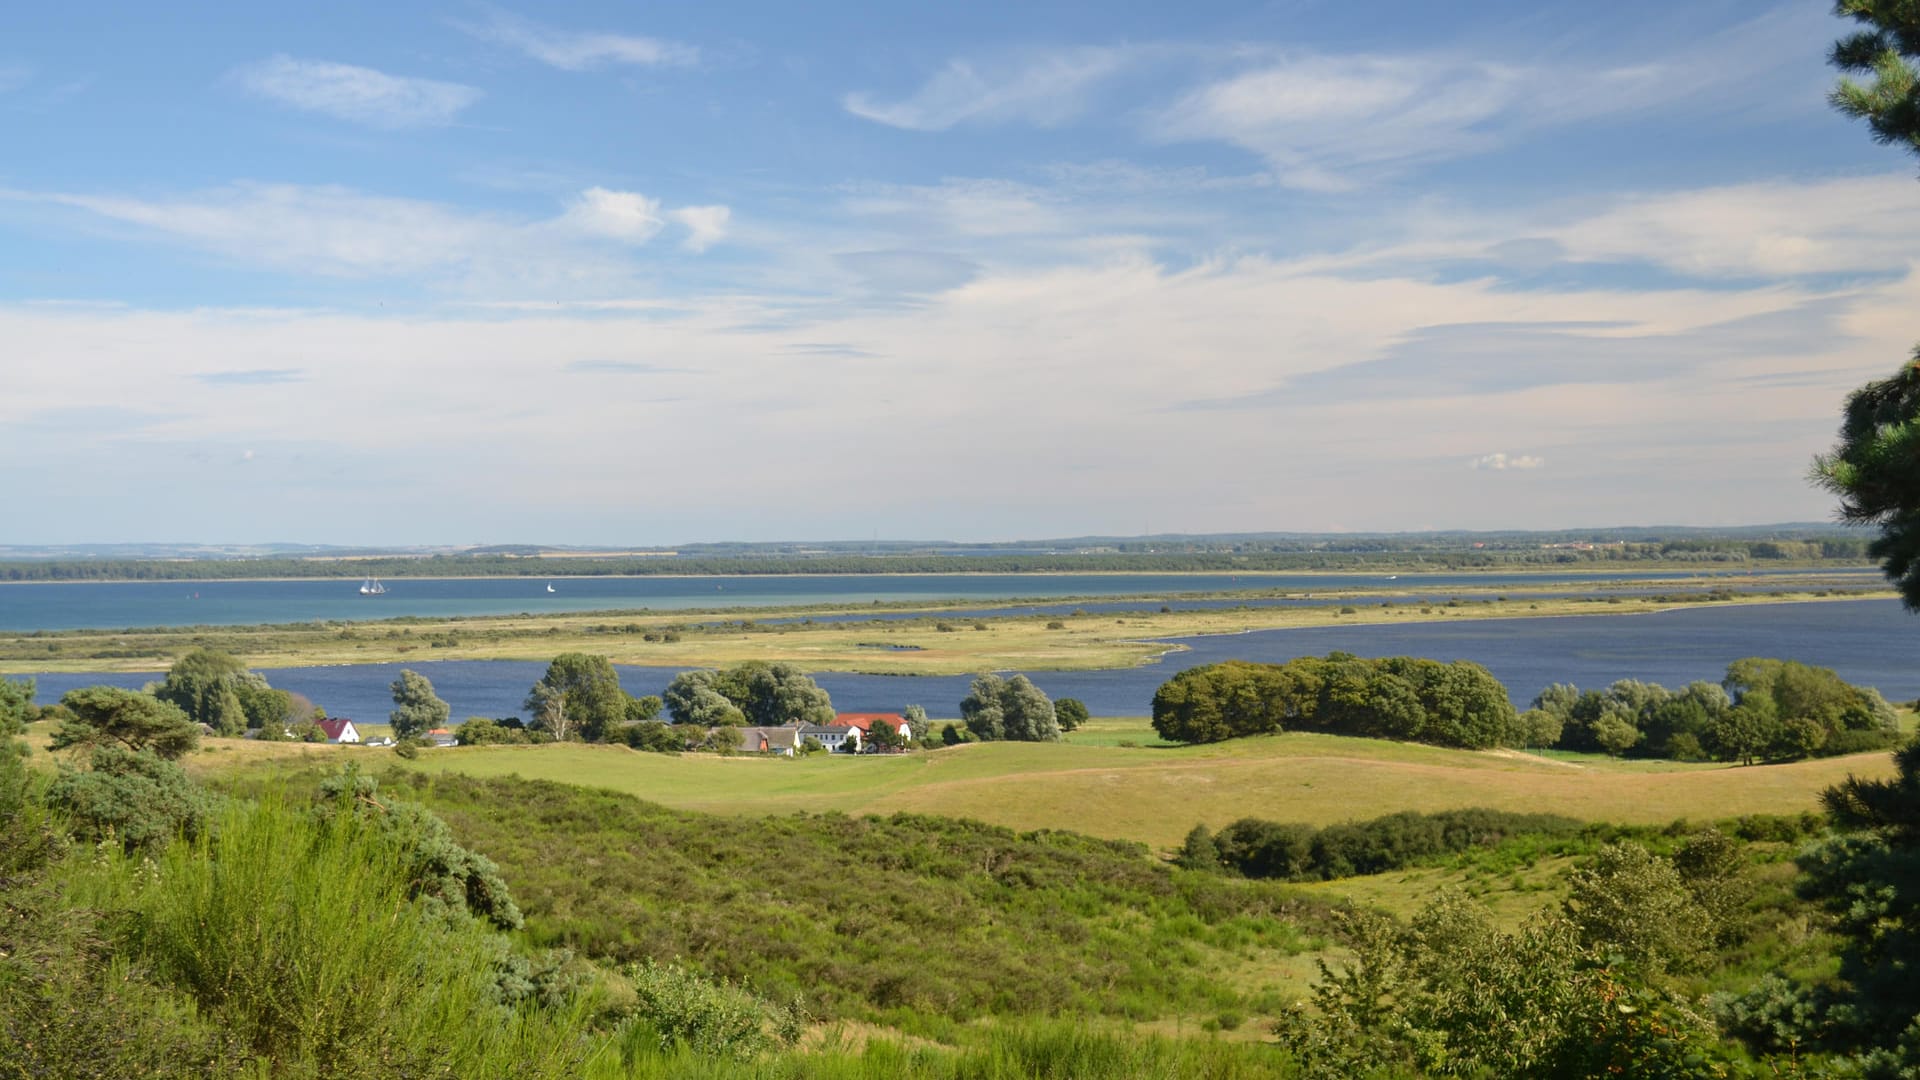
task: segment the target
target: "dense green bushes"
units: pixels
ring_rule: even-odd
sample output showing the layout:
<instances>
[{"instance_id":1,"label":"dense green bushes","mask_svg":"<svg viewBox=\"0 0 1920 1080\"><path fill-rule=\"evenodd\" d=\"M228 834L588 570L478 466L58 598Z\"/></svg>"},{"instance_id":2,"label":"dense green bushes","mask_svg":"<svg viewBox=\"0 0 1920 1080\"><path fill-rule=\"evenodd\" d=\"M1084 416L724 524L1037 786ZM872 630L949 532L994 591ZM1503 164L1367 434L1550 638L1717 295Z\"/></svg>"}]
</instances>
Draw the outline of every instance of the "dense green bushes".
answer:
<instances>
[{"instance_id":1,"label":"dense green bushes","mask_svg":"<svg viewBox=\"0 0 1920 1080\"><path fill-rule=\"evenodd\" d=\"M830 813L749 820L674 811L625 796L553 783L444 775L428 781L395 773L386 777L389 792L422 801L449 822L462 841L499 861L524 910L531 940L618 962L677 959L712 976L751 983L758 992L827 1017L1030 1015L1075 1012L1155 1017L1176 1009L1244 1007L1248 995L1211 979L1208 957L1221 948L1289 953L1304 947L1295 919L1317 919L1317 911L1275 886L1157 867L1141 846L1052 832L1022 834L978 823L915 815L857 819Z\"/></svg>"},{"instance_id":2,"label":"dense green bushes","mask_svg":"<svg viewBox=\"0 0 1920 1080\"><path fill-rule=\"evenodd\" d=\"M1514 740L1515 714L1505 688L1481 666L1463 661L1448 663L1407 657L1365 659L1336 651L1323 659L1303 658L1278 665L1231 661L1187 669L1161 686L1153 699L1153 727L1163 738L1178 742L1213 742L1242 736L1296 730L1384 738L1479 750Z\"/></svg>"},{"instance_id":3,"label":"dense green bushes","mask_svg":"<svg viewBox=\"0 0 1920 1080\"><path fill-rule=\"evenodd\" d=\"M1229 868L1249 877L1294 880L1322 880L1394 870L1439 856L1477 848L1492 847L1521 836L1561 839L1578 835L1587 827L1573 819L1544 814L1520 814L1484 809L1470 809L1427 814L1404 812L1365 821L1319 827L1243 817L1210 837L1203 827L1196 827L1180 853L1179 862L1192 868Z\"/></svg>"}]
</instances>

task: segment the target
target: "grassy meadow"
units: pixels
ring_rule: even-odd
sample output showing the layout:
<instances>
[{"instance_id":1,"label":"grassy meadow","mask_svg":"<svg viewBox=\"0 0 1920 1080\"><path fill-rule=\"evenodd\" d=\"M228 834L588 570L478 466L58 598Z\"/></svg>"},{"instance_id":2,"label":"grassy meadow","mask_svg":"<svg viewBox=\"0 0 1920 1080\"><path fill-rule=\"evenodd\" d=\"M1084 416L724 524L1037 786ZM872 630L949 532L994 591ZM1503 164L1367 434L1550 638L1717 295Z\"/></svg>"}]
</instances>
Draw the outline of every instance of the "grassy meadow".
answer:
<instances>
[{"instance_id":1,"label":"grassy meadow","mask_svg":"<svg viewBox=\"0 0 1920 1080\"><path fill-rule=\"evenodd\" d=\"M921 813L966 818L1022 830L1052 828L1170 848L1197 822L1216 828L1245 816L1322 825L1408 810L1431 811L1472 807L1560 814L1589 821L1637 824L1716 820L1747 814L1793 814L1816 809L1818 792L1850 774L1883 778L1892 772L1885 752L1753 767L1612 759L1599 756L1476 752L1300 732L1193 747L1158 746L1146 720L1098 720L1063 744L983 743L902 755L787 759L649 754L613 746L565 744L424 750L412 767L431 774L548 780L627 793L677 809L741 816L833 811L851 814ZM209 739L184 764L208 778L236 769L294 767L348 760L392 762L389 751Z\"/></svg>"}]
</instances>

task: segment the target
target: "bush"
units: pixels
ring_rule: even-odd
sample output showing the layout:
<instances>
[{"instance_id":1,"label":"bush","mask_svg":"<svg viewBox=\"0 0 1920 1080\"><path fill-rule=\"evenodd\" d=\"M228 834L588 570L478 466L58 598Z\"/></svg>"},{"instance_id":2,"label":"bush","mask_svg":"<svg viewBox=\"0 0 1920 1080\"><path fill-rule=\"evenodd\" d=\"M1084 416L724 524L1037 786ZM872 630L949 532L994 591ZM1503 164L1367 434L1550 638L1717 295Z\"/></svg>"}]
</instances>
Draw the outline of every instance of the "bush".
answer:
<instances>
[{"instance_id":1,"label":"bush","mask_svg":"<svg viewBox=\"0 0 1920 1080\"><path fill-rule=\"evenodd\" d=\"M662 1051L682 1047L701 1055L747 1060L769 1050L796 1043L804 1028L804 1017L798 1010L773 1004L744 987L722 980L712 981L675 964L663 965L650 960L642 965L631 965L625 970L633 985L636 1000L622 1028L623 1057L632 1059L636 1043L650 1043Z\"/></svg>"},{"instance_id":2,"label":"bush","mask_svg":"<svg viewBox=\"0 0 1920 1080\"><path fill-rule=\"evenodd\" d=\"M64 768L48 790L48 803L66 812L77 835L88 840L116 839L129 850L162 847L178 834L192 838L203 833L213 801L175 764L145 750L135 752L111 743L93 749L88 771Z\"/></svg>"}]
</instances>

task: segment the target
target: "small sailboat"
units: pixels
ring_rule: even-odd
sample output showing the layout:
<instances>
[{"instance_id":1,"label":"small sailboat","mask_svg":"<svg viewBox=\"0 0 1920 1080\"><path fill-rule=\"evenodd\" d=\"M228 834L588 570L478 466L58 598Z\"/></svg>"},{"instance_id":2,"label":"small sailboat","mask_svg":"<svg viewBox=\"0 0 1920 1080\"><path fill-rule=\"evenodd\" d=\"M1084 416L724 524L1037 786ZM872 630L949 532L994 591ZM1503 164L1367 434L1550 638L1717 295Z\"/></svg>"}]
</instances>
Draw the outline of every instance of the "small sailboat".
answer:
<instances>
[{"instance_id":1,"label":"small sailboat","mask_svg":"<svg viewBox=\"0 0 1920 1080\"><path fill-rule=\"evenodd\" d=\"M382 595L387 591L385 586L377 579L369 577L364 580L359 592L363 595Z\"/></svg>"},{"instance_id":2,"label":"small sailboat","mask_svg":"<svg viewBox=\"0 0 1920 1080\"><path fill-rule=\"evenodd\" d=\"M545 591L550 594L555 593L556 591L553 584L551 582L547 583Z\"/></svg>"}]
</instances>

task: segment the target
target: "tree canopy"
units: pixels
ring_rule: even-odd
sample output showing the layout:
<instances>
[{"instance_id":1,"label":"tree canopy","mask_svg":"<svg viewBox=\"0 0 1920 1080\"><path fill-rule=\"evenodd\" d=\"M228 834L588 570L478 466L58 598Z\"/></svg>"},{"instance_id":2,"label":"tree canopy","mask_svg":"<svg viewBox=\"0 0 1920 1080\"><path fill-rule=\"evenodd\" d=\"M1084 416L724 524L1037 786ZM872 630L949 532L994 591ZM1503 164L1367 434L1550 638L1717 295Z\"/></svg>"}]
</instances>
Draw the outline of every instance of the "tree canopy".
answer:
<instances>
[{"instance_id":1,"label":"tree canopy","mask_svg":"<svg viewBox=\"0 0 1920 1080\"><path fill-rule=\"evenodd\" d=\"M606 657L574 652L556 656L539 682L532 687L524 706L533 716L533 725L549 732L555 739L565 740L576 736L587 741L598 741L605 738L625 722L629 698L621 688L618 675Z\"/></svg>"},{"instance_id":2,"label":"tree canopy","mask_svg":"<svg viewBox=\"0 0 1920 1080\"><path fill-rule=\"evenodd\" d=\"M1008 680L993 674L981 674L972 681L969 694L960 702L960 711L970 733L980 741L1059 741L1060 729L1052 700L1024 675L1015 675Z\"/></svg>"},{"instance_id":3,"label":"tree canopy","mask_svg":"<svg viewBox=\"0 0 1920 1080\"><path fill-rule=\"evenodd\" d=\"M1895 375L1857 389L1846 402L1838 446L1814 460L1814 480L1840 497L1840 517L1847 522L1877 527L1879 536L1868 546L1868 556L1880 561L1910 610L1920 610L1920 351L1920 347ZM1837 0L1834 12L1863 26L1833 45L1829 61L1846 74L1865 76L1865 82L1843 76L1829 98L1840 112L1866 121L1875 139L1920 154L1920 74L1913 63L1920 58L1920 5L1911 0Z\"/></svg>"},{"instance_id":4,"label":"tree canopy","mask_svg":"<svg viewBox=\"0 0 1920 1080\"><path fill-rule=\"evenodd\" d=\"M1161 686L1153 699L1153 726L1162 737L1175 742L1205 742L1291 730L1366 736L1468 748L1485 748L1519 741L1517 718L1504 686L1481 666L1463 661L1449 663L1409 657L1366 659L1335 652L1324 658L1302 658L1278 665L1231 661L1187 669Z\"/></svg>"},{"instance_id":5,"label":"tree canopy","mask_svg":"<svg viewBox=\"0 0 1920 1080\"><path fill-rule=\"evenodd\" d=\"M750 661L722 670L703 669L679 673L662 694L667 709L677 723L711 726L743 724L758 726L780 726L794 722L818 725L831 724L836 714L829 695L802 670L790 664Z\"/></svg>"},{"instance_id":6,"label":"tree canopy","mask_svg":"<svg viewBox=\"0 0 1920 1080\"><path fill-rule=\"evenodd\" d=\"M430 680L425 676L411 670L402 670L390 688L395 708L388 716L396 738L406 739L420 736L447 723L451 713L450 705L438 697Z\"/></svg>"},{"instance_id":7,"label":"tree canopy","mask_svg":"<svg viewBox=\"0 0 1920 1080\"><path fill-rule=\"evenodd\" d=\"M109 686L96 686L71 690L60 701L74 715L56 728L50 743L52 749L82 748L88 750L115 743L133 752L150 751L159 758L173 761L191 751L198 744L199 728L176 706L147 694Z\"/></svg>"}]
</instances>

